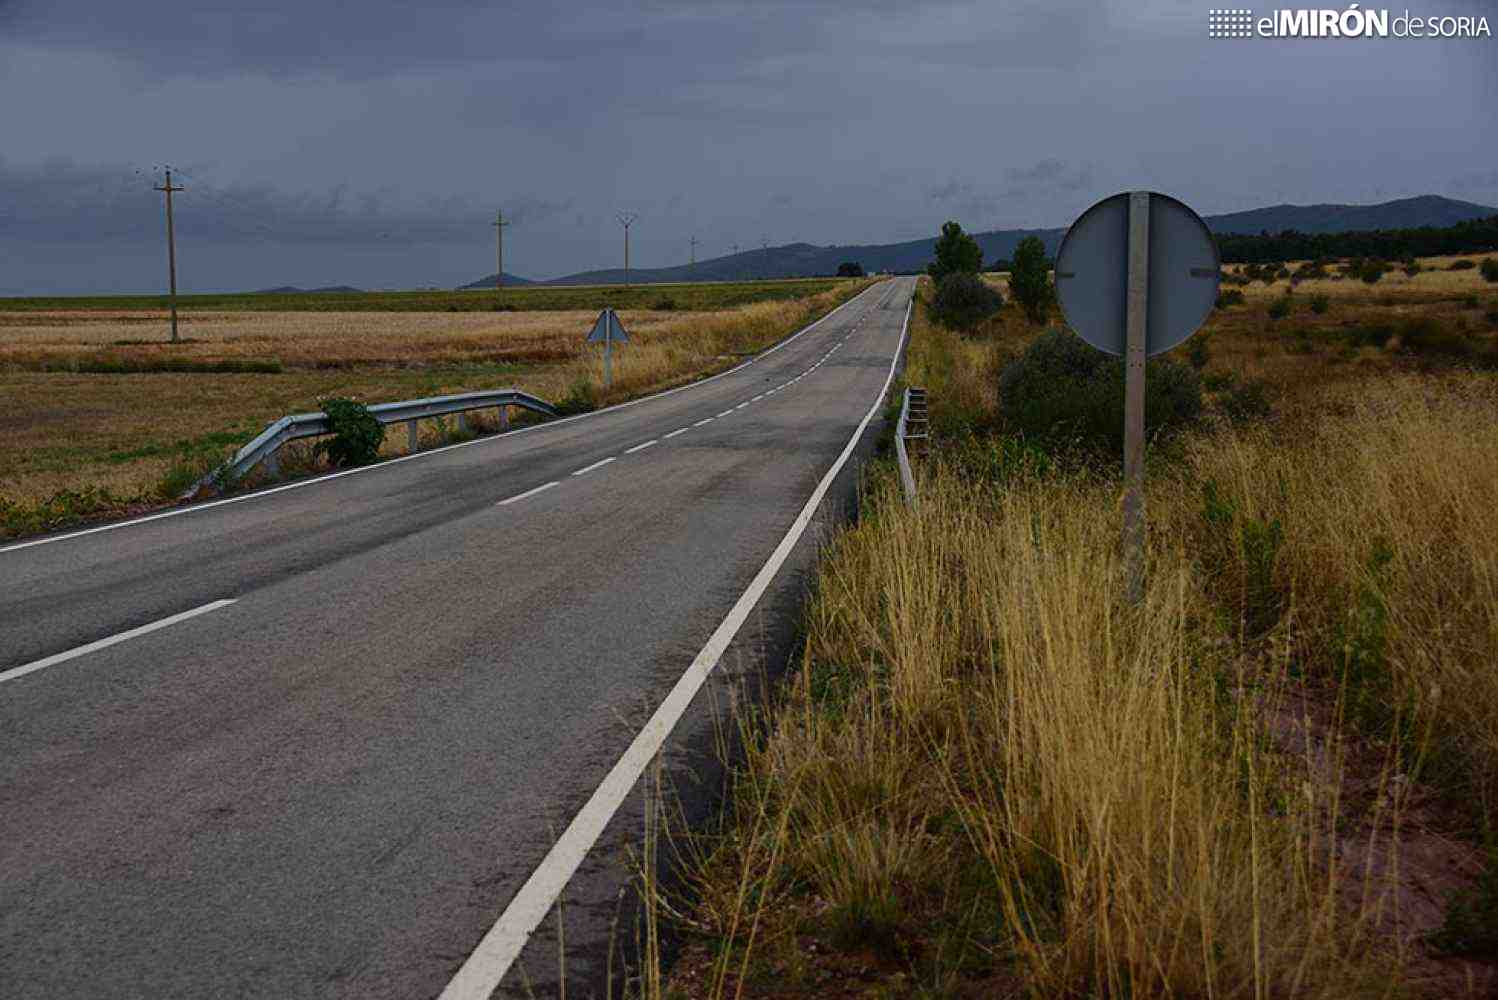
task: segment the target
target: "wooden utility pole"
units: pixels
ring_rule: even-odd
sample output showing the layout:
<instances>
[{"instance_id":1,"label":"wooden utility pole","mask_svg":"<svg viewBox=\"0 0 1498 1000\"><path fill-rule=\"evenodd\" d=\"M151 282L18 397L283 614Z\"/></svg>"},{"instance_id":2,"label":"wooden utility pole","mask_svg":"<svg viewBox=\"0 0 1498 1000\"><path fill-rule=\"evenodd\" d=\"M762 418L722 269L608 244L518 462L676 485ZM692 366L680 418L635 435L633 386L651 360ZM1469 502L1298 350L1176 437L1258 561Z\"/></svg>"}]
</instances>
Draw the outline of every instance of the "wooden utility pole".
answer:
<instances>
[{"instance_id":1,"label":"wooden utility pole","mask_svg":"<svg viewBox=\"0 0 1498 1000\"><path fill-rule=\"evenodd\" d=\"M690 240L691 253L690 260L690 266L695 268L695 251L700 241L693 235Z\"/></svg>"},{"instance_id":2,"label":"wooden utility pole","mask_svg":"<svg viewBox=\"0 0 1498 1000\"><path fill-rule=\"evenodd\" d=\"M496 289L497 293L503 290L503 231L505 227L511 224L504 219L502 211L499 211L493 225L496 229L497 235L497 260Z\"/></svg>"},{"instance_id":3,"label":"wooden utility pole","mask_svg":"<svg viewBox=\"0 0 1498 1000\"><path fill-rule=\"evenodd\" d=\"M624 284L626 288L630 286L630 268L629 235L630 227L638 217L638 213L627 212L618 214L617 218L624 230Z\"/></svg>"},{"instance_id":4,"label":"wooden utility pole","mask_svg":"<svg viewBox=\"0 0 1498 1000\"><path fill-rule=\"evenodd\" d=\"M180 186L173 186L169 167L166 171L166 183L153 189L165 193L166 216L169 256L169 276L171 327L171 340L174 344L179 341L176 292L175 247L174 236L173 193L186 189Z\"/></svg>"}]
</instances>

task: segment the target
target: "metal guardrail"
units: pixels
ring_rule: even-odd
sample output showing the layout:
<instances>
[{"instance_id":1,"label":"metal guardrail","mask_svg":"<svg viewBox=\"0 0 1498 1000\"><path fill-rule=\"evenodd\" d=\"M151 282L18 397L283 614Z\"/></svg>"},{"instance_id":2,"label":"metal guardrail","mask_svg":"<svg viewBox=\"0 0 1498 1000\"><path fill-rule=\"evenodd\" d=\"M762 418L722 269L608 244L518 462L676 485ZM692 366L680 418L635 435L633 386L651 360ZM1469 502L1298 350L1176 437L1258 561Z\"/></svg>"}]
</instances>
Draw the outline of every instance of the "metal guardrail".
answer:
<instances>
[{"instance_id":1,"label":"metal guardrail","mask_svg":"<svg viewBox=\"0 0 1498 1000\"><path fill-rule=\"evenodd\" d=\"M903 493L907 504L914 505L917 497L916 488L909 459L909 442L926 442L929 437L926 389L917 387L908 387L905 391L900 415L897 422L895 441Z\"/></svg>"},{"instance_id":2,"label":"metal guardrail","mask_svg":"<svg viewBox=\"0 0 1498 1000\"><path fill-rule=\"evenodd\" d=\"M465 428L464 414L472 410L498 408L501 429L508 428L508 407L515 406L553 417L559 414L547 401L515 389L493 390L371 405L368 411L384 425L407 422L410 451L417 451L417 420L457 413L460 428ZM188 497L212 482L238 480L264 461L271 474L277 473L276 453L282 445L293 440L331 434L328 415L318 412L285 416L272 423L259 435L243 447L227 462L194 486Z\"/></svg>"}]
</instances>

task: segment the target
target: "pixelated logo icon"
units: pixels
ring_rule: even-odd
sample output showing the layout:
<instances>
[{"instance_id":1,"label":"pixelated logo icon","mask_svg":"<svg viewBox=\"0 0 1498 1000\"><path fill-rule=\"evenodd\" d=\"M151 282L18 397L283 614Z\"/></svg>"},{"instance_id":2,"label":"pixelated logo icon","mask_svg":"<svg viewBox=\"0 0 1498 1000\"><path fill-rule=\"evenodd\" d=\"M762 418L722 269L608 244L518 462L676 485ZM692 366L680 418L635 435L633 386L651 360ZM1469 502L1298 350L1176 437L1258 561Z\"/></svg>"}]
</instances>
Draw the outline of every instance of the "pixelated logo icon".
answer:
<instances>
[{"instance_id":1,"label":"pixelated logo icon","mask_svg":"<svg viewBox=\"0 0 1498 1000\"><path fill-rule=\"evenodd\" d=\"M1209 9L1209 37L1218 38L1250 38L1253 33L1253 12L1249 9Z\"/></svg>"}]
</instances>

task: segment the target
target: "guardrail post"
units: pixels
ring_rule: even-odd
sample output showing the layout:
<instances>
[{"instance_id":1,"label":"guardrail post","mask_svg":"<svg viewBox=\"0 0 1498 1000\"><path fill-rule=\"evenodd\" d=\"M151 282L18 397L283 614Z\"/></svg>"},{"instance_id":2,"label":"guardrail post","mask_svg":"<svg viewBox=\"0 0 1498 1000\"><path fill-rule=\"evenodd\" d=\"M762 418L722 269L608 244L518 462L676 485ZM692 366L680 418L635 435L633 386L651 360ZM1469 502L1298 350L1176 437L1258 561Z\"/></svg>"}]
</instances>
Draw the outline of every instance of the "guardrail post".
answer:
<instances>
[{"instance_id":1,"label":"guardrail post","mask_svg":"<svg viewBox=\"0 0 1498 1000\"><path fill-rule=\"evenodd\" d=\"M272 478L278 478L280 474L279 450L270 452L263 460L262 464L268 476Z\"/></svg>"},{"instance_id":2,"label":"guardrail post","mask_svg":"<svg viewBox=\"0 0 1498 1000\"><path fill-rule=\"evenodd\" d=\"M507 431L509 427L508 405L501 404L497 409L498 413L498 425L501 432Z\"/></svg>"},{"instance_id":3,"label":"guardrail post","mask_svg":"<svg viewBox=\"0 0 1498 1000\"><path fill-rule=\"evenodd\" d=\"M457 428L460 433L467 433L469 429L469 424L465 412L459 411L456 415L456 424Z\"/></svg>"},{"instance_id":4,"label":"guardrail post","mask_svg":"<svg viewBox=\"0 0 1498 1000\"><path fill-rule=\"evenodd\" d=\"M407 420L408 434L408 451L413 453L419 450L419 436L418 419Z\"/></svg>"}]
</instances>

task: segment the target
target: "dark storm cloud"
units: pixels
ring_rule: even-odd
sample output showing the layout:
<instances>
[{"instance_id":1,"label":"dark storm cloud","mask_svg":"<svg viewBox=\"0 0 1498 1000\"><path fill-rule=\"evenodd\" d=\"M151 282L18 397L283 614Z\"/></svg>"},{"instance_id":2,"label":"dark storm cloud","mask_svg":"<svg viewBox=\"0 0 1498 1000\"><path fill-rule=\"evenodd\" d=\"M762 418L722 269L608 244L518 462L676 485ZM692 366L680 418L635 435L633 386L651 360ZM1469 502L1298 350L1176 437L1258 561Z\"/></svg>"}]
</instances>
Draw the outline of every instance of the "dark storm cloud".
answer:
<instances>
[{"instance_id":1,"label":"dark storm cloud","mask_svg":"<svg viewBox=\"0 0 1498 1000\"><path fill-rule=\"evenodd\" d=\"M493 239L487 224L494 216L490 207L465 197L409 199L394 191L355 191L343 184L321 193L285 191L267 184L218 186L192 170L174 168L173 182L187 189L176 196L175 214L178 233L202 243L260 243L409 246L418 244L487 243ZM152 168L82 165L61 159L29 166L0 160L0 226L8 242L69 243L130 243L159 237L163 226L162 195L154 190L164 175ZM524 197L512 199L505 207L507 218L516 225L543 223L569 210L569 204Z\"/></svg>"}]
</instances>

